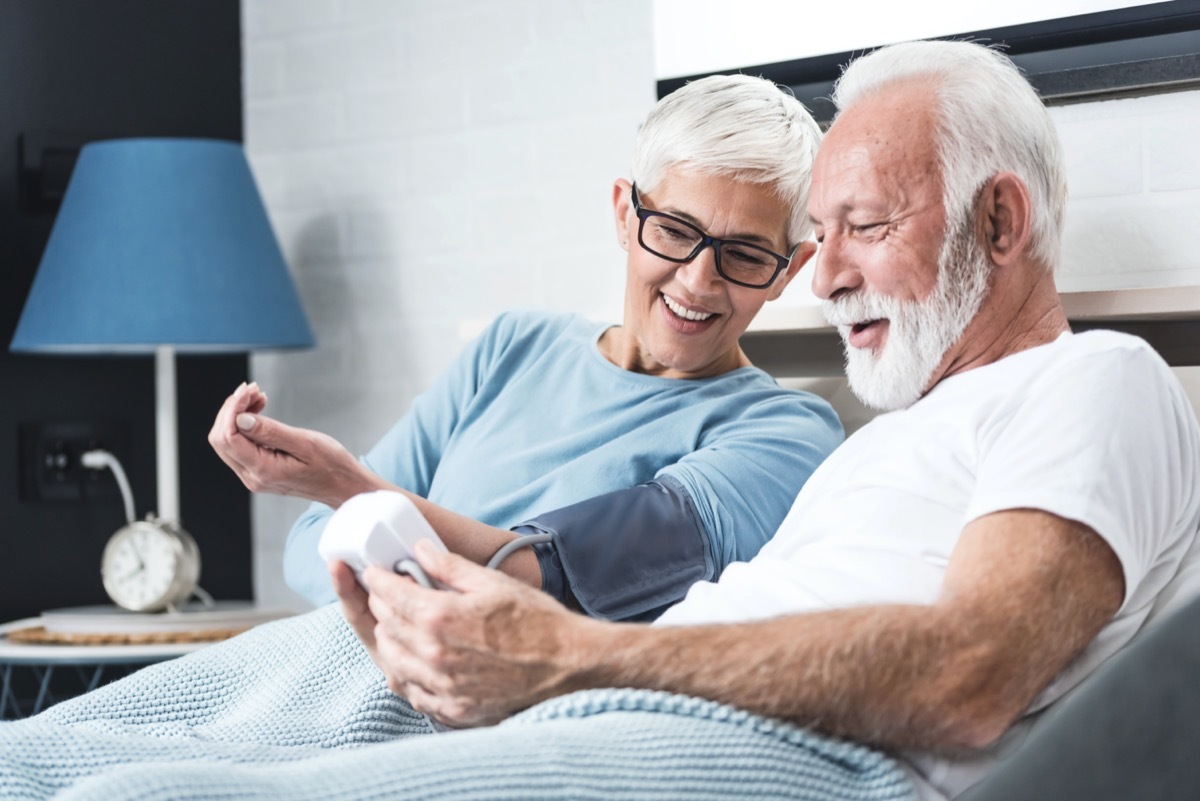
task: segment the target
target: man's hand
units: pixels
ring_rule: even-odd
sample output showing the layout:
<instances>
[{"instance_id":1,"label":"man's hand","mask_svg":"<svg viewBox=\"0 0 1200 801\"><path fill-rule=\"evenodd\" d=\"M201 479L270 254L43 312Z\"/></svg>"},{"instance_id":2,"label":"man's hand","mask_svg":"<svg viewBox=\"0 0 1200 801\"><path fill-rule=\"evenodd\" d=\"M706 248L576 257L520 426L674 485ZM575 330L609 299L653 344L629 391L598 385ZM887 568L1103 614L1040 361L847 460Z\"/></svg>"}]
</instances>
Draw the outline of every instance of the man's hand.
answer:
<instances>
[{"instance_id":1,"label":"man's hand","mask_svg":"<svg viewBox=\"0 0 1200 801\"><path fill-rule=\"evenodd\" d=\"M289 426L260 415L267 405L267 396L254 384L242 384L223 404L209 433L209 442L220 457L251 491L303 497L325 503L335 508L348 498L358 493L390 486L362 466L340 443L323 433Z\"/></svg>"},{"instance_id":2,"label":"man's hand","mask_svg":"<svg viewBox=\"0 0 1200 801\"><path fill-rule=\"evenodd\" d=\"M387 678L390 689L409 700L414 708L456 727L489 725L533 704L571 690L581 634L596 622L571 612L547 596L499 572L485 569L457 555L438 552L419 542L416 557L428 574L450 590L425 590L407 577L370 567L364 576L371 589L368 597L356 583L350 570L340 563L330 568L345 616Z\"/></svg>"},{"instance_id":3,"label":"man's hand","mask_svg":"<svg viewBox=\"0 0 1200 801\"><path fill-rule=\"evenodd\" d=\"M344 562L336 561L328 563L328 569L332 579L334 589L340 600L344 617L354 632L363 643L372 659L385 675L388 671L378 658L375 637L376 620L368 608L368 595L358 583L353 572Z\"/></svg>"}]
</instances>

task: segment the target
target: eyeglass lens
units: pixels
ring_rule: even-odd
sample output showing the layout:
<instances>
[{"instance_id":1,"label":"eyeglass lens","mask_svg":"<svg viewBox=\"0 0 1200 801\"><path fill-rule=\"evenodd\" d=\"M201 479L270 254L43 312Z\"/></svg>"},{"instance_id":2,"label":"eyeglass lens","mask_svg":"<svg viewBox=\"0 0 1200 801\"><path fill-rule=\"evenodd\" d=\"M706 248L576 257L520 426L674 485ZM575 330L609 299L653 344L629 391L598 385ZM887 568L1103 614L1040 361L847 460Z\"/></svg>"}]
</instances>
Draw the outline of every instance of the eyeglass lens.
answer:
<instances>
[{"instance_id":1,"label":"eyeglass lens","mask_svg":"<svg viewBox=\"0 0 1200 801\"><path fill-rule=\"evenodd\" d=\"M642 221L642 243L650 252L667 259L678 261L690 260L697 254L705 239L705 234L686 223L656 214L647 214ZM716 261L719 274L731 280L752 286L762 286L770 283L779 268L779 258L771 252L746 243L733 241L719 243Z\"/></svg>"}]
</instances>

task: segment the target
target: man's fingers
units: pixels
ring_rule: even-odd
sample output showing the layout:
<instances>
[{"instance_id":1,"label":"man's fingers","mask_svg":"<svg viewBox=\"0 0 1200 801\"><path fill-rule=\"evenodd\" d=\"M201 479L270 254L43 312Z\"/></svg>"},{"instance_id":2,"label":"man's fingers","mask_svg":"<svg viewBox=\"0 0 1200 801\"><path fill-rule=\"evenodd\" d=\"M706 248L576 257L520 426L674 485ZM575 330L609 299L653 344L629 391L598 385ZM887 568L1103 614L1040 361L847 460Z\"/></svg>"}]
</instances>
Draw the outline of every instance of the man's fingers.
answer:
<instances>
[{"instance_id":1,"label":"man's fingers","mask_svg":"<svg viewBox=\"0 0 1200 801\"><path fill-rule=\"evenodd\" d=\"M333 561L328 566L335 590L341 602L343 615L354 632L370 650L375 648L375 629L377 622L368 607L368 595L358 584L351 569L342 561Z\"/></svg>"},{"instance_id":2,"label":"man's fingers","mask_svg":"<svg viewBox=\"0 0 1200 801\"><path fill-rule=\"evenodd\" d=\"M431 578L454 590L465 591L489 582L511 580L507 575L494 570L489 570L455 553L439 550L425 540L416 542L414 550L417 561Z\"/></svg>"},{"instance_id":3,"label":"man's fingers","mask_svg":"<svg viewBox=\"0 0 1200 801\"><path fill-rule=\"evenodd\" d=\"M368 607L377 620L388 625L397 624L401 627L411 623L414 615L424 603L422 596L427 593L436 592L422 587L409 577L376 567L369 567L365 573L364 578L369 588Z\"/></svg>"},{"instance_id":4,"label":"man's fingers","mask_svg":"<svg viewBox=\"0 0 1200 801\"><path fill-rule=\"evenodd\" d=\"M365 574L365 581L370 589L369 606L377 619L388 624L396 623L402 626L413 623L422 610L438 602L438 596L444 594L443 590L429 589L422 586L409 577L374 566L368 568Z\"/></svg>"},{"instance_id":5,"label":"man's fingers","mask_svg":"<svg viewBox=\"0 0 1200 801\"><path fill-rule=\"evenodd\" d=\"M411 686L419 687L424 690L428 687L433 687L441 677L413 654L409 647L398 640L385 628L381 626L376 630L375 639L377 652L379 657L378 662L388 678L405 687L393 688L400 694L406 694Z\"/></svg>"}]
</instances>

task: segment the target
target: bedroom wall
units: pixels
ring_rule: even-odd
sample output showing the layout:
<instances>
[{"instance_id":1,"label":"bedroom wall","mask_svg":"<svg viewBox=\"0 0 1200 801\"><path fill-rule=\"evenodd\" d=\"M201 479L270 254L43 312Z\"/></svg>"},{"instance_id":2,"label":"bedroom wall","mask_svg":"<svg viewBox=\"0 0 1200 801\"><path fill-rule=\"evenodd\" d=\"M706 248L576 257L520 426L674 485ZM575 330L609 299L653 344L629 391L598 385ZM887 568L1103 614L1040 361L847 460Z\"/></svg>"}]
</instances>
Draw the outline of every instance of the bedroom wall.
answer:
<instances>
[{"instance_id":1,"label":"bedroom wall","mask_svg":"<svg viewBox=\"0 0 1200 801\"><path fill-rule=\"evenodd\" d=\"M286 6L266 0L244 0L246 123L247 148L321 344L308 354L252 357L253 374L271 394L273 415L333 434L358 454L369 447L484 323L504 308L533 305L610 318L620 307L621 261L609 224L608 187L626 168L636 126L654 101L654 38L651 4L638 1L567 3L544 0L456 0L392 3L369 0L308 0ZM1064 290L1200 283L1200 262L1186 221L1200 212L1200 153L1189 134L1200 122L1200 93L1189 92L1055 109L1064 140L1072 189L1062 281ZM257 593L260 600L297 602L281 581L280 565L285 534L305 502L265 497L253 499ZM872 418L838 378L802 382L832 400L851 430ZM1200 367L1176 371L1200 401ZM779 303L806 303L802 276Z\"/></svg>"},{"instance_id":2,"label":"bedroom wall","mask_svg":"<svg viewBox=\"0 0 1200 801\"><path fill-rule=\"evenodd\" d=\"M89 139L129 136L200 136L240 140L242 125L239 3L235 0L111 0L99 3L64 0L5 0L0 6L0 258L0 474L0 621L35 615L43 609L106 602L99 575L100 556L106 540L124 521L120 499L52 503L22 500L19 491L18 425L23 422L113 421L128 430L127 451L122 456L141 515L155 507L153 395L153 368L151 358L65 358L9 354L7 349L54 219L53 213L31 213L18 205L17 140L22 133ZM249 502L244 491L206 445L205 435L220 401L247 373L247 357L182 357L178 366L182 520L199 542L205 562L202 583L217 598L250 598Z\"/></svg>"},{"instance_id":3,"label":"bedroom wall","mask_svg":"<svg viewBox=\"0 0 1200 801\"><path fill-rule=\"evenodd\" d=\"M554 0L438 0L397 2L316 0L285 3L243 0L247 150L320 344L310 353L252 357L253 375L271 396L270 413L285 421L326 431L360 454L369 448L486 322L508 307L572 310L610 320L620 310L624 263L615 241L610 202L612 181L626 174L637 126L654 101L650 3L635 0L577 3ZM281 560L286 534L305 502L267 496L254 498L255 594L266 603L301 603L282 583Z\"/></svg>"}]
</instances>

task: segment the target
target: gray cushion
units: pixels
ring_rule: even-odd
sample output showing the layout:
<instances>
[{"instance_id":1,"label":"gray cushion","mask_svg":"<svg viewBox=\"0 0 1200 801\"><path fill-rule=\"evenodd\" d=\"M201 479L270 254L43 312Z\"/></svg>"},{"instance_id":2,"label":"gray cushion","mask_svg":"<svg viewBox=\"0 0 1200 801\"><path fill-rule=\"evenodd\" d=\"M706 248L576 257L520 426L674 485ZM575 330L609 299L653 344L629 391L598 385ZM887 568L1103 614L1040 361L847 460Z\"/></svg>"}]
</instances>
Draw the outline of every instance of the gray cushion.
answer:
<instances>
[{"instance_id":1,"label":"gray cushion","mask_svg":"<svg viewBox=\"0 0 1200 801\"><path fill-rule=\"evenodd\" d=\"M1117 655L1072 696L1050 711L1027 741L983 781L959 797L964 801L1035 801L1042 799L1057 801L1158 801L1200 798L1200 599L1195 600L1153 625L1126 650Z\"/></svg>"}]
</instances>

